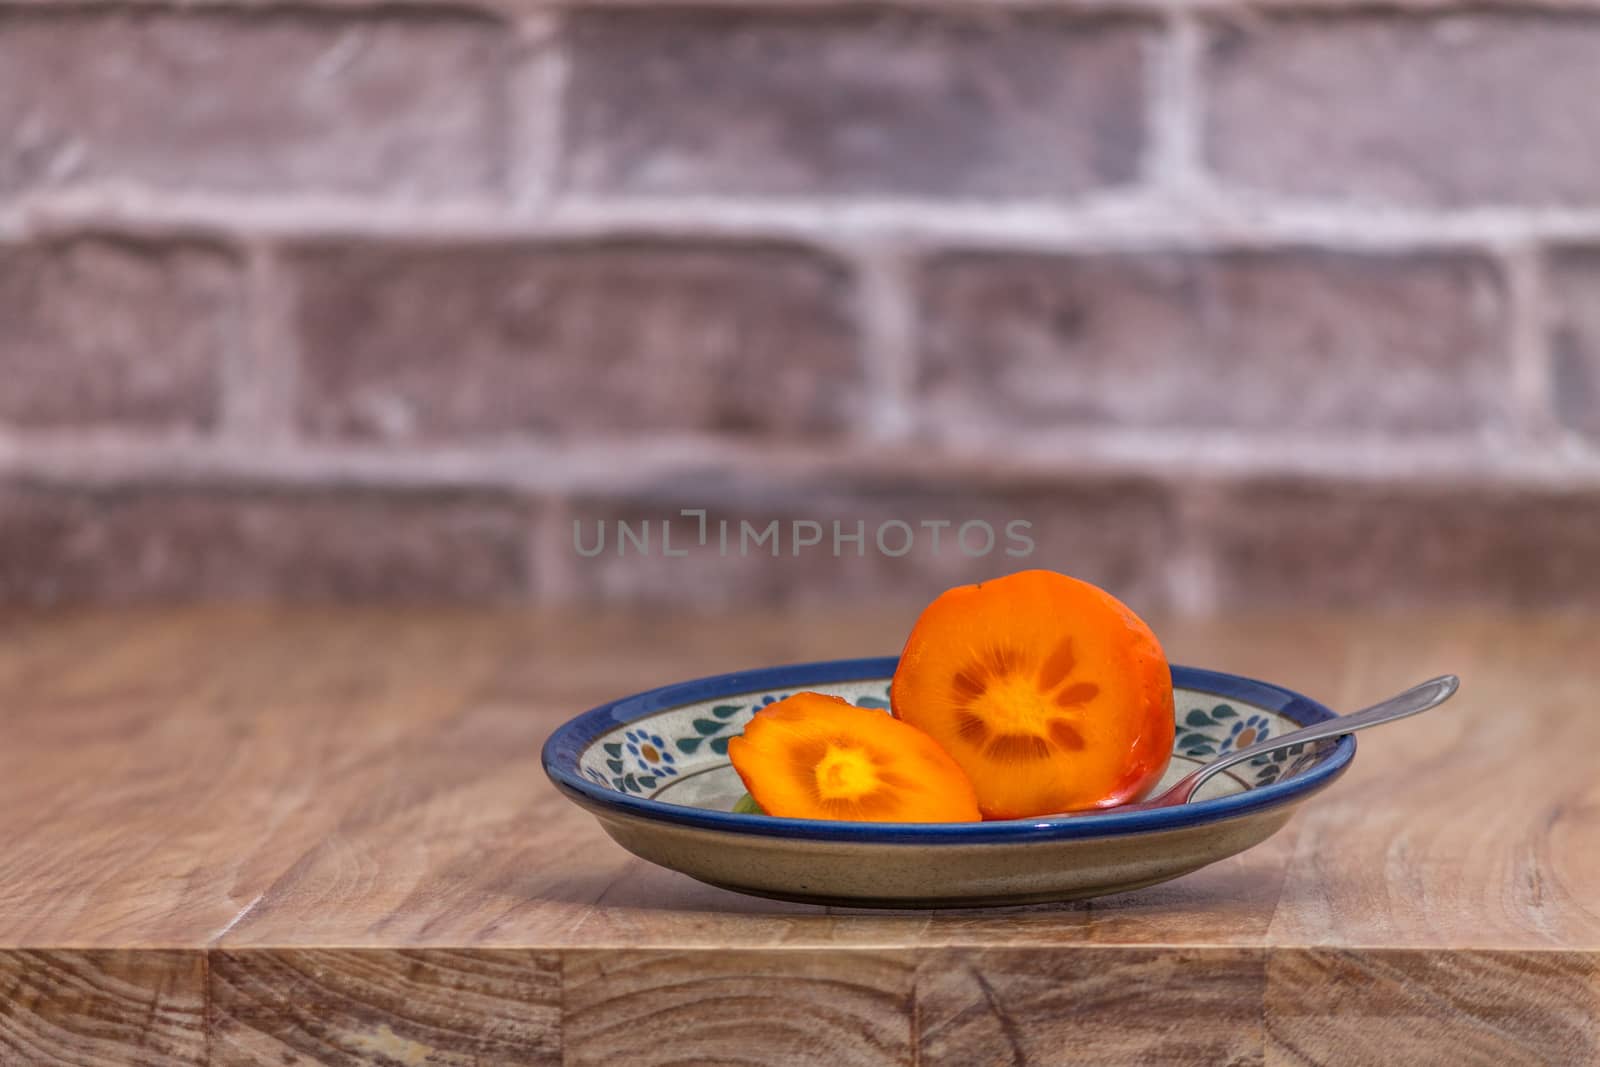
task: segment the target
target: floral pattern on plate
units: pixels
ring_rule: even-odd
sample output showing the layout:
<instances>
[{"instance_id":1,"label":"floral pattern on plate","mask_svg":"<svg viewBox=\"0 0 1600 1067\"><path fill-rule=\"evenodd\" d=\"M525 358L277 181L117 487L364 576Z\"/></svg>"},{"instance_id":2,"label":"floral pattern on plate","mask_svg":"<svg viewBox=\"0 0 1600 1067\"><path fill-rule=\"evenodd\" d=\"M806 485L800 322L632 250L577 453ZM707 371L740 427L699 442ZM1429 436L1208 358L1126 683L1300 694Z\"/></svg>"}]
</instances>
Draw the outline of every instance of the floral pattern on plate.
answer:
<instances>
[{"instance_id":1,"label":"floral pattern on plate","mask_svg":"<svg viewBox=\"0 0 1600 1067\"><path fill-rule=\"evenodd\" d=\"M1264 710L1247 708L1242 712L1231 703L1216 703L1209 707L1190 707L1187 712L1180 693L1175 728L1174 755L1192 758L1198 763L1206 762L1205 758L1225 755L1298 728L1298 724ZM1303 743L1258 757L1233 774L1242 776L1250 787L1262 786L1299 772L1314 764L1333 744L1329 741L1308 751Z\"/></svg>"},{"instance_id":2,"label":"floral pattern on plate","mask_svg":"<svg viewBox=\"0 0 1600 1067\"><path fill-rule=\"evenodd\" d=\"M728 743L760 709L792 694L788 691L753 693L669 709L608 733L589 746L581 762L582 773L591 781L631 795L651 797L677 778L703 773L726 764ZM1219 702L1209 694L1178 689L1176 695L1174 770L1183 761L1182 774L1211 759L1297 728L1298 724L1276 713L1236 702ZM1297 774L1318 762L1335 746L1330 741L1311 746L1299 745L1260 757L1227 773L1244 788L1256 788ZM889 684L885 678L860 682L820 685L816 690L841 696L859 706L880 710L889 709Z\"/></svg>"},{"instance_id":3,"label":"floral pattern on plate","mask_svg":"<svg viewBox=\"0 0 1600 1067\"><path fill-rule=\"evenodd\" d=\"M786 691L755 694L671 709L606 735L588 748L582 762L582 773L590 780L625 793L649 797L675 777L725 762L728 743L759 710L793 694ZM865 708L888 710L888 683L881 681L820 687Z\"/></svg>"}]
</instances>

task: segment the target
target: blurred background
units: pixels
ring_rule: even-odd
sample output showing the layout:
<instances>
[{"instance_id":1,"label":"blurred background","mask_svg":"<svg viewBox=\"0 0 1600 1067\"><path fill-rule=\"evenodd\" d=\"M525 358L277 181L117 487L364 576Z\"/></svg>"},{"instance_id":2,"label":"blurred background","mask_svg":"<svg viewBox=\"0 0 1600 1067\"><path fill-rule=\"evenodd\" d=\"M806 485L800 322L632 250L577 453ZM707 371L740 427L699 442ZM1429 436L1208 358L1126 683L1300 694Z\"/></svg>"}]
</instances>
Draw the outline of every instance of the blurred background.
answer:
<instances>
[{"instance_id":1,"label":"blurred background","mask_svg":"<svg viewBox=\"0 0 1600 1067\"><path fill-rule=\"evenodd\" d=\"M17 605L235 600L645 604L675 608L924 599L953 583L1043 565L1103 583L1139 609L1205 615L1257 609L1600 606L1600 17L1571 7L1109 1L1044 4L625 6L280 4L0 4L0 602Z\"/></svg>"}]
</instances>

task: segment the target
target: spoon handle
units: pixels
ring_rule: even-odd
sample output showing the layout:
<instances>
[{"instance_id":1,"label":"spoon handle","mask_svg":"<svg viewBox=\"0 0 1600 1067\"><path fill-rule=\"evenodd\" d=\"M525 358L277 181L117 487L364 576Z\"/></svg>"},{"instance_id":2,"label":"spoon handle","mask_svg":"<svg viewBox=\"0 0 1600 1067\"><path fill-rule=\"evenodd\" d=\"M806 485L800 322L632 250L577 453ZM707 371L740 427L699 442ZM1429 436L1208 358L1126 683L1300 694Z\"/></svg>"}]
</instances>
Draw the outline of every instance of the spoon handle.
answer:
<instances>
[{"instance_id":1,"label":"spoon handle","mask_svg":"<svg viewBox=\"0 0 1600 1067\"><path fill-rule=\"evenodd\" d=\"M1444 674L1360 711L1303 727L1223 756L1185 777L1161 798L1164 803L1186 803L1206 780L1228 768L1262 755L1290 746L1344 735L1373 726L1410 716L1437 706L1455 693L1459 685L1459 677Z\"/></svg>"}]
</instances>

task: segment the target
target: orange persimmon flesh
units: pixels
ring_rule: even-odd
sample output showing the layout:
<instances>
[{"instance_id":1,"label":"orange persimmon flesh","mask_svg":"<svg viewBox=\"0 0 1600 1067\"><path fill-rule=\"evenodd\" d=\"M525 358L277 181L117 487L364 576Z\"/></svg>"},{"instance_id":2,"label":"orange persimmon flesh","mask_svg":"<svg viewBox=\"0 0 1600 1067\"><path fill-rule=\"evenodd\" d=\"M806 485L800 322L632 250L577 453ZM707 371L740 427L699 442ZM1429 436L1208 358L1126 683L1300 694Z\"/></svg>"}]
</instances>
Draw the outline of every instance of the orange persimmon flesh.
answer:
<instances>
[{"instance_id":1,"label":"orange persimmon flesh","mask_svg":"<svg viewBox=\"0 0 1600 1067\"><path fill-rule=\"evenodd\" d=\"M836 696L803 691L763 708L728 746L729 758L757 804L768 816L857 821L912 822L976 821L981 818L972 787L960 767L923 732L880 711L859 708Z\"/></svg>"},{"instance_id":2,"label":"orange persimmon flesh","mask_svg":"<svg viewBox=\"0 0 1600 1067\"><path fill-rule=\"evenodd\" d=\"M1008 819L1111 806L1143 798L1156 785L1168 764L1174 741L1173 693L1168 663L1154 634L1128 607L1098 587L1052 571L1034 570L946 591L921 614L904 648L890 689L893 715L931 735L967 773L986 819Z\"/></svg>"}]
</instances>

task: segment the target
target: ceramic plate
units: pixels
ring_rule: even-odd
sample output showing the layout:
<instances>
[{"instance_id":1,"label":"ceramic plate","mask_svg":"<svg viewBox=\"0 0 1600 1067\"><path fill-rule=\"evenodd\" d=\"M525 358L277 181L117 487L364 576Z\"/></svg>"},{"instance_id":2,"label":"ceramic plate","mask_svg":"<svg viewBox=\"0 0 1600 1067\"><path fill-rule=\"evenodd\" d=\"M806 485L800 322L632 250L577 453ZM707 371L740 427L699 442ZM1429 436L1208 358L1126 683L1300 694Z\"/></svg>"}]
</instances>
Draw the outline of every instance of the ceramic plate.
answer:
<instances>
[{"instance_id":1,"label":"ceramic plate","mask_svg":"<svg viewBox=\"0 0 1600 1067\"><path fill-rule=\"evenodd\" d=\"M888 711L888 691L896 660L890 657L794 665L735 673L659 688L600 706L562 725L544 746L546 773L565 794L593 814L614 840L640 857L727 889L784 899L855 906L926 907L1014 904L1079 898L1133 889L1177 877L1255 845L1283 827L1298 804L1331 783L1349 764L1355 753L1354 737L1287 749L1216 776L1190 804L1174 808L975 823L909 824L784 819L730 812L745 789L726 756L727 744L759 708L801 689L836 694L862 706ZM1174 666L1176 737L1174 756L1160 789L1220 754L1334 715L1326 707L1286 689L1239 676Z\"/></svg>"}]
</instances>

